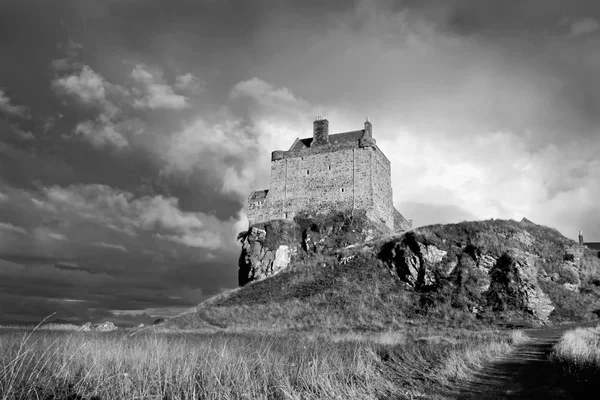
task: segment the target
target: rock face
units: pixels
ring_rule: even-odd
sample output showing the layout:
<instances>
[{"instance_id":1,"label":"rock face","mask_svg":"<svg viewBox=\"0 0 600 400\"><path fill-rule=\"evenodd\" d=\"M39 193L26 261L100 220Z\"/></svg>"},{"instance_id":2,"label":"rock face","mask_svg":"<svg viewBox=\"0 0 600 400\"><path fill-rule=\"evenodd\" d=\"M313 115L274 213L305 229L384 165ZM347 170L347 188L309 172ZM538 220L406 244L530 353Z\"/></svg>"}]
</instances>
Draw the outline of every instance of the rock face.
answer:
<instances>
[{"instance_id":1,"label":"rock face","mask_svg":"<svg viewBox=\"0 0 600 400\"><path fill-rule=\"evenodd\" d=\"M270 276L274 276L289 265L293 257L297 252L297 245L293 243L269 243L267 240L267 231L255 227L251 227L247 234L242 240L242 250L239 260L239 276L238 274L239 285L242 286L250 282L264 279ZM288 228L294 233L293 232L293 227Z\"/></svg>"},{"instance_id":2,"label":"rock face","mask_svg":"<svg viewBox=\"0 0 600 400\"><path fill-rule=\"evenodd\" d=\"M108 332L113 331L118 329L112 322L108 321L107 321L97 325L95 328L96 331L101 332Z\"/></svg>"},{"instance_id":3,"label":"rock face","mask_svg":"<svg viewBox=\"0 0 600 400\"><path fill-rule=\"evenodd\" d=\"M547 321L550 314L555 308L547 294L543 292L537 281L538 269L535 256L517 251L512 251L502 255L490 271L490 285L485 294L489 304L495 311L504 311L510 307L527 311L542 321Z\"/></svg>"},{"instance_id":4,"label":"rock face","mask_svg":"<svg viewBox=\"0 0 600 400\"><path fill-rule=\"evenodd\" d=\"M342 247L357 243L362 243L382 233L377 226L370 222L362 212L351 216L346 213L333 214L329 216L316 218L307 213L297 215L294 221L284 220L277 220L251 227L247 232L243 232L239 237L242 243L242 249L239 259L239 273L238 277L239 285L243 286L254 281L259 281L277 274L288 267L299 255L306 256L318 254L325 254Z\"/></svg>"},{"instance_id":5,"label":"rock face","mask_svg":"<svg viewBox=\"0 0 600 400\"><path fill-rule=\"evenodd\" d=\"M78 331L87 332L91 331L93 327L91 322L86 322L86 323L82 325L79 329L80 330Z\"/></svg>"},{"instance_id":6,"label":"rock face","mask_svg":"<svg viewBox=\"0 0 600 400\"><path fill-rule=\"evenodd\" d=\"M239 276L240 286L276 275L301 259L304 264L321 262L328 257L341 265L351 264L358 259L367 260L386 269L396 282L422 298L417 304L431 304L436 301L445 301L453 307L478 315L490 312L508 315L521 315L541 321L570 319L575 315L586 316L600 309L600 261L596 255L561 235L558 231L528 222L494 220L424 227L395 236L377 236L378 232L359 218L353 219L343 215L317 221L309 217L288 221L273 221L265 225L253 227L242 236L242 251L239 261Z\"/></svg>"},{"instance_id":7,"label":"rock face","mask_svg":"<svg viewBox=\"0 0 600 400\"><path fill-rule=\"evenodd\" d=\"M425 290L437 290L443 287L469 286L476 311L486 308L496 312L515 311L524 312L541 321L547 321L556 307L548 293L542 288L544 282L552 282L543 286L551 288L556 299L563 301L565 291L578 293L583 282L582 274L585 269L588 275L600 273L600 262L582 247L567 239L551 228L541 227L530 222L499 221L493 222L483 221L479 223L465 223L460 230L455 229L461 224L442 226L427 227L406 233L401 238L382 244L378 257L400 280L416 289ZM574 298L573 302L581 301Z\"/></svg>"}]
</instances>

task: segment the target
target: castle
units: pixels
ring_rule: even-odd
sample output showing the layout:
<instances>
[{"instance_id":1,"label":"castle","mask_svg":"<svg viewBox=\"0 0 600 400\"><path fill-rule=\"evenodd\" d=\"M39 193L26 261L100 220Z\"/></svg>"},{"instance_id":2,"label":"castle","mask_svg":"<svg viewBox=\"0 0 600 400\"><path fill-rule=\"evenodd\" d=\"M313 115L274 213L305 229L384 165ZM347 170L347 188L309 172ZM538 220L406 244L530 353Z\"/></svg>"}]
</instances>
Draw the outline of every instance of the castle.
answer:
<instances>
[{"instance_id":1,"label":"castle","mask_svg":"<svg viewBox=\"0 0 600 400\"><path fill-rule=\"evenodd\" d=\"M256 224L278 219L293 219L296 214L302 211L325 213L333 211L365 211L367 218L388 232L404 231L411 228L412 220L405 219L393 206L390 162L378 147L372 136L372 125L368 120L363 124L365 129L329 135L329 123L327 119L317 117L313 124L313 137L302 139L297 138L288 151L272 151L270 189L254 191L248 199L248 219L251 226Z\"/></svg>"}]
</instances>

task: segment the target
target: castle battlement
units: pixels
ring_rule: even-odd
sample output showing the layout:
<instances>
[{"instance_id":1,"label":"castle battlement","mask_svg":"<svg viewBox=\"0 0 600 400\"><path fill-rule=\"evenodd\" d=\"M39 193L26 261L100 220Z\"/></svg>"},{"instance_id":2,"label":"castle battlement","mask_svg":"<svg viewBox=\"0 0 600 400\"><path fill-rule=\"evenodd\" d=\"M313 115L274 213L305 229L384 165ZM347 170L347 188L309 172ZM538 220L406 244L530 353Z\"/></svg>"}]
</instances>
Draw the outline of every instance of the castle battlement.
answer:
<instances>
[{"instance_id":1,"label":"castle battlement","mask_svg":"<svg viewBox=\"0 0 600 400\"><path fill-rule=\"evenodd\" d=\"M295 140L288 151L279 150L272 152L270 189L252 192L248 200L248 218L251 225L278 219L293 219L296 214L303 211L308 211L315 214L347 210L364 210L369 219L391 232L407 230L412 226L412 221L407 220L394 208L391 184L391 169L390 162L377 146L372 136L372 126L369 120L365 122L364 129L360 130L329 135L329 121L318 117L313 123L313 137Z\"/></svg>"}]
</instances>

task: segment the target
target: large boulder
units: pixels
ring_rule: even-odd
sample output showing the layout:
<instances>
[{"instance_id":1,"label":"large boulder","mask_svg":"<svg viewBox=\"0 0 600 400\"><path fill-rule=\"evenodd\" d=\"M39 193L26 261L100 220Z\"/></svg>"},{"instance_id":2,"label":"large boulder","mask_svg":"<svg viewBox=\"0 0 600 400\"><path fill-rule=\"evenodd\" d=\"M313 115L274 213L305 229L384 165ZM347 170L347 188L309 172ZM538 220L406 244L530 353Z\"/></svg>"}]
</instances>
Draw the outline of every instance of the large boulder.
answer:
<instances>
[{"instance_id":1,"label":"large boulder","mask_svg":"<svg viewBox=\"0 0 600 400\"><path fill-rule=\"evenodd\" d=\"M113 331L118 329L112 322L108 321L96 325L95 330L99 332L108 332Z\"/></svg>"},{"instance_id":2,"label":"large boulder","mask_svg":"<svg viewBox=\"0 0 600 400\"><path fill-rule=\"evenodd\" d=\"M78 330L83 332L87 332L91 331L93 327L91 322L87 322L81 326Z\"/></svg>"}]
</instances>

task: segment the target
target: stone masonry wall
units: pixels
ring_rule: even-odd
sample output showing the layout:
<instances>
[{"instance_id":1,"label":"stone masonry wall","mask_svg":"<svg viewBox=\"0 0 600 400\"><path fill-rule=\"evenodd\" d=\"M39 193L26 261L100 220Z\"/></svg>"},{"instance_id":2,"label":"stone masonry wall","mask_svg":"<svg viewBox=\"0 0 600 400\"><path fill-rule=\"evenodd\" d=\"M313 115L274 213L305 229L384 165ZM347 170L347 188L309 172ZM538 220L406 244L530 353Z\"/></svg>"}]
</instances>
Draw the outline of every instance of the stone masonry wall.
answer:
<instances>
[{"instance_id":1,"label":"stone masonry wall","mask_svg":"<svg viewBox=\"0 0 600 400\"><path fill-rule=\"evenodd\" d=\"M389 162L378 148L350 146L325 146L314 149L290 152L280 152L271 164L271 175L270 188L264 199L262 195L249 199L248 216L250 225L276 219L292 219L299 211L310 210L317 210L321 212L338 211L345 209L358 209L367 210L367 216L377 222L383 222L390 230L394 230L394 218L391 187L391 175Z\"/></svg>"},{"instance_id":2,"label":"stone masonry wall","mask_svg":"<svg viewBox=\"0 0 600 400\"><path fill-rule=\"evenodd\" d=\"M372 215L371 219L381 222L393 230L394 228L393 197L391 183L391 168L389 160L384 156L382 152L377 149L373 155L372 170L373 168L373 198L374 196Z\"/></svg>"}]
</instances>

